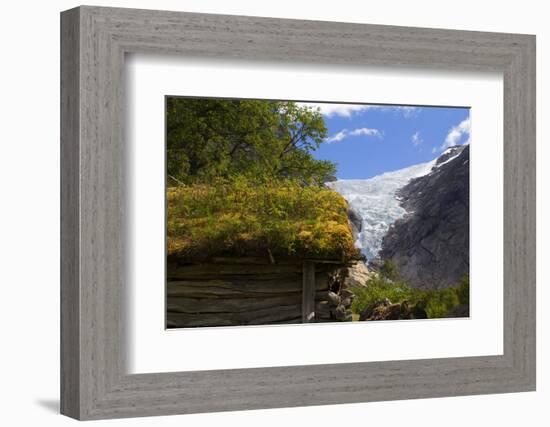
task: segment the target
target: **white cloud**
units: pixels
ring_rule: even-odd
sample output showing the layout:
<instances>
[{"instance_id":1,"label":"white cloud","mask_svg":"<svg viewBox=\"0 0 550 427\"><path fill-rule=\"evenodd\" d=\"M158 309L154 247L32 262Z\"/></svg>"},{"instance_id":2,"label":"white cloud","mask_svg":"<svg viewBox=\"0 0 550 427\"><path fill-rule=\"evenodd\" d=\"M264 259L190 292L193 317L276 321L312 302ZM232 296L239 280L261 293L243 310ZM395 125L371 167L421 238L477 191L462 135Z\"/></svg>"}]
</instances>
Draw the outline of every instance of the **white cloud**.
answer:
<instances>
[{"instance_id":1,"label":"white cloud","mask_svg":"<svg viewBox=\"0 0 550 427\"><path fill-rule=\"evenodd\" d=\"M370 106L369 105L349 104L322 103L321 103L298 103L298 105L319 108L322 115L329 117L336 116L347 117L351 117L354 113L363 111L367 110Z\"/></svg>"},{"instance_id":2,"label":"white cloud","mask_svg":"<svg viewBox=\"0 0 550 427\"><path fill-rule=\"evenodd\" d=\"M327 117L338 116L350 118L354 114L369 110L378 110L384 112L390 112L404 114L402 115L406 118L416 117L422 108L410 106L397 106L381 105L359 104L348 104L326 103L298 102L298 106L307 106L317 108L320 110L321 114Z\"/></svg>"},{"instance_id":3,"label":"white cloud","mask_svg":"<svg viewBox=\"0 0 550 427\"><path fill-rule=\"evenodd\" d=\"M358 136L362 135L373 136L380 138L382 137L382 133L377 129L371 128L357 128L350 132L349 134L353 136Z\"/></svg>"},{"instance_id":4,"label":"white cloud","mask_svg":"<svg viewBox=\"0 0 550 427\"><path fill-rule=\"evenodd\" d=\"M449 147L459 144L462 139L467 135L467 139L463 144L469 144L470 140L470 128L471 130L470 121L469 117L459 124L451 128L448 133L444 142L440 148L444 150Z\"/></svg>"},{"instance_id":5,"label":"white cloud","mask_svg":"<svg viewBox=\"0 0 550 427\"><path fill-rule=\"evenodd\" d=\"M418 131L414 133L411 138L411 141L414 146L418 146L418 145L422 144L423 140L420 136L420 135L419 131Z\"/></svg>"},{"instance_id":6,"label":"white cloud","mask_svg":"<svg viewBox=\"0 0 550 427\"><path fill-rule=\"evenodd\" d=\"M343 130L334 135L330 137L326 138L326 142L330 143L333 142L338 142L342 140L348 135L348 131L345 129L343 129Z\"/></svg>"},{"instance_id":7,"label":"white cloud","mask_svg":"<svg viewBox=\"0 0 550 427\"><path fill-rule=\"evenodd\" d=\"M346 129L340 131L334 135L326 138L326 142L330 143L342 141L342 140L351 136L372 136L377 138L382 139L383 133L377 129L372 128L368 128L357 128L350 131Z\"/></svg>"},{"instance_id":8,"label":"white cloud","mask_svg":"<svg viewBox=\"0 0 550 427\"><path fill-rule=\"evenodd\" d=\"M405 118L410 118L415 117L420 113L421 109L420 107L404 106L398 106L394 107L385 107L389 110L394 110L394 112L398 112L402 113Z\"/></svg>"}]
</instances>

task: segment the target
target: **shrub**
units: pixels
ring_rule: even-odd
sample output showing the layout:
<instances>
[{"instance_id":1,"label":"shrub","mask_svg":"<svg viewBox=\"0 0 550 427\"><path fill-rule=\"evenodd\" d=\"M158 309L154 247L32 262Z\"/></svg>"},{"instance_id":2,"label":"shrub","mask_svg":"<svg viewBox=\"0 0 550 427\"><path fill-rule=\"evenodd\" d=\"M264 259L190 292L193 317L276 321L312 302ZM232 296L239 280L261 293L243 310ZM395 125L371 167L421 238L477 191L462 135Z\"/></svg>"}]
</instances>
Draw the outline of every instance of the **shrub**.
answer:
<instances>
[{"instance_id":1,"label":"shrub","mask_svg":"<svg viewBox=\"0 0 550 427\"><path fill-rule=\"evenodd\" d=\"M395 265L392 261L388 260L384 260L382 267L380 272L382 276L392 281L394 281L398 279L398 275L396 266Z\"/></svg>"},{"instance_id":2,"label":"shrub","mask_svg":"<svg viewBox=\"0 0 550 427\"><path fill-rule=\"evenodd\" d=\"M425 308L428 318L439 318L444 317L454 308L460 305L465 305L469 304L469 278L466 274L460 281L459 285L436 290L423 290L410 287L405 281L398 280L394 281L385 275L388 271L382 268L380 274L374 274L367 282L365 287L358 287L353 290L355 297L352 304L352 310L355 314L359 314L369 305L385 298L389 300L393 303L401 303L406 300L411 307L417 304ZM397 270L394 268L389 270L393 277L397 277Z\"/></svg>"},{"instance_id":3,"label":"shrub","mask_svg":"<svg viewBox=\"0 0 550 427\"><path fill-rule=\"evenodd\" d=\"M468 276L467 274L462 277L458 286L457 293L459 300L459 301L461 305L465 305L469 304L470 297L469 288L469 274Z\"/></svg>"},{"instance_id":4,"label":"shrub","mask_svg":"<svg viewBox=\"0 0 550 427\"><path fill-rule=\"evenodd\" d=\"M451 309L459 305L459 300L457 292L457 287L450 287L437 290L427 291L424 301L426 305L426 311L429 318L438 318L445 317Z\"/></svg>"}]
</instances>

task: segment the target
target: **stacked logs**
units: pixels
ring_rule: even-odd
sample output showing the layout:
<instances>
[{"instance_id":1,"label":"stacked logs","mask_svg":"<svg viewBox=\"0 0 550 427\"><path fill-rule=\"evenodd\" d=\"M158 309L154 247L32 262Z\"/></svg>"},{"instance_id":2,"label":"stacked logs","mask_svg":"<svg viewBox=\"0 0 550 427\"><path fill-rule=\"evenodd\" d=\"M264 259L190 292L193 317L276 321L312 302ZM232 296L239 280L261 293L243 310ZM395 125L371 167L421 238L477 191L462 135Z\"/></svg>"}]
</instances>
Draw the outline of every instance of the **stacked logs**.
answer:
<instances>
[{"instance_id":1,"label":"stacked logs","mask_svg":"<svg viewBox=\"0 0 550 427\"><path fill-rule=\"evenodd\" d=\"M247 258L215 258L200 264L169 264L167 270L167 286L166 303L168 328L254 325L302 323L302 263L295 261L283 261L273 264L263 259ZM351 321L350 309L352 294L345 287L343 279L345 268L336 263L315 263L315 322Z\"/></svg>"}]
</instances>

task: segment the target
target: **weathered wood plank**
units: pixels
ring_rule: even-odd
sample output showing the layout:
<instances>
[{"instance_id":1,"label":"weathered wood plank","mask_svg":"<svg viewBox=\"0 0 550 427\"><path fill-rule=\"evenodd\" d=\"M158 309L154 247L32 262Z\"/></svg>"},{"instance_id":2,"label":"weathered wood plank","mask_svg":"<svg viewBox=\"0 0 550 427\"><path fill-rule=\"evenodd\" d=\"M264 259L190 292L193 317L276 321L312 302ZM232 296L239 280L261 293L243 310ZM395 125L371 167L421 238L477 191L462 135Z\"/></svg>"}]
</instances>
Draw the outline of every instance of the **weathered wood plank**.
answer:
<instances>
[{"instance_id":1,"label":"weathered wood plank","mask_svg":"<svg viewBox=\"0 0 550 427\"><path fill-rule=\"evenodd\" d=\"M167 273L167 277L172 278L181 278L204 277L218 278L222 276L244 276L269 277L270 275L291 274L301 275L301 266L289 265L271 264L267 265L249 264L245 265L227 264L216 264L210 263L208 264L198 264L179 266L168 266Z\"/></svg>"},{"instance_id":2,"label":"weathered wood plank","mask_svg":"<svg viewBox=\"0 0 550 427\"><path fill-rule=\"evenodd\" d=\"M293 294L301 296L301 290L288 291L286 290L278 291L274 289L258 290L251 290L235 288L222 288L207 286L200 288L194 288L183 286L175 288L169 288L167 294L167 298L172 298L176 297L187 298L216 299L242 299L263 297L267 298Z\"/></svg>"},{"instance_id":3,"label":"weathered wood plank","mask_svg":"<svg viewBox=\"0 0 550 427\"><path fill-rule=\"evenodd\" d=\"M210 262L217 264L227 264L232 265L230 264L241 265L267 265L271 264L269 257L266 254L266 257L214 257L210 258Z\"/></svg>"},{"instance_id":4,"label":"weathered wood plank","mask_svg":"<svg viewBox=\"0 0 550 427\"><path fill-rule=\"evenodd\" d=\"M167 277L169 280L180 279L191 279L195 278L206 279L219 279L227 276L244 278L252 276L257 280L277 278L282 275L286 275L290 277L294 275L301 278L302 272L302 265L286 264L222 264L208 263L206 264L195 264L176 266L172 264L167 266ZM327 274L337 269L332 265L328 264L324 265L319 264L315 264L315 269L316 273Z\"/></svg>"},{"instance_id":5,"label":"weathered wood plank","mask_svg":"<svg viewBox=\"0 0 550 427\"><path fill-rule=\"evenodd\" d=\"M302 304L302 321L306 323L314 321L315 315L315 264L310 261L304 261L303 266L303 281Z\"/></svg>"},{"instance_id":6,"label":"weathered wood plank","mask_svg":"<svg viewBox=\"0 0 550 427\"><path fill-rule=\"evenodd\" d=\"M187 280L171 281L167 282L167 289L168 295L177 295L180 291L189 292L203 292L207 291L221 296L231 294L239 295L248 293L253 294L270 294L300 292L302 288L301 280L297 279L291 280L271 280L267 281L239 280L234 281L226 280L204 280L206 281Z\"/></svg>"},{"instance_id":7,"label":"weathered wood plank","mask_svg":"<svg viewBox=\"0 0 550 427\"><path fill-rule=\"evenodd\" d=\"M301 294L297 293L276 297L244 298L226 299L175 297L167 298L167 309L169 312L190 313L238 313L270 308L276 310L285 306L301 304Z\"/></svg>"},{"instance_id":8,"label":"weathered wood plank","mask_svg":"<svg viewBox=\"0 0 550 427\"><path fill-rule=\"evenodd\" d=\"M248 276L247 278L234 278L216 279L200 280L196 279L188 280L169 280L166 285L169 295L178 292L182 288L186 288L190 293L195 290L202 291L211 288L214 293L219 289L221 294L224 290L236 293L242 292L243 293L270 293L293 292L302 292L302 277L281 277L273 279L257 280ZM315 276L315 289L318 291L328 291L328 275L321 273Z\"/></svg>"},{"instance_id":9,"label":"weathered wood plank","mask_svg":"<svg viewBox=\"0 0 550 427\"><path fill-rule=\"evenodd\" d=\"M301 322L301 316L298 317L278 322L273 322L269 324L300 324Z\"/></svg>"},{"instance_id":10,"label":"weathered wood plank","mask_svg":"<svg viewBox=\"0 0 550 427\"><path fill-rule=\"evenodd\" d=\"M169 328L224 326L255 325L261 325L285 322L294 319L300 318L301 312L301 304L297 304L288 306L263 309L240 313L208 313L194 314L167 312L167 325Z\"/></svg>"},{"instance_id":11,"label":"weathered wood plank","mask_svg":"<svg viewBox=\"0 0 550 427\"><path fill-rule=\"evenodd\" d=\"M201 298L238 297L246 298L249 297L256 297L261 295L268 296L275 296L287 293L302 293L302 283L301 279L285 280L274 280L274 279L262 281L246 280L240 280L236 281L222 280L196 281L171 281L167 282L167 296L183 296ZM328 288L327 278L323 276L316 278L315 289L319 292L326 291Z\"/></svg>"}]
</instances>

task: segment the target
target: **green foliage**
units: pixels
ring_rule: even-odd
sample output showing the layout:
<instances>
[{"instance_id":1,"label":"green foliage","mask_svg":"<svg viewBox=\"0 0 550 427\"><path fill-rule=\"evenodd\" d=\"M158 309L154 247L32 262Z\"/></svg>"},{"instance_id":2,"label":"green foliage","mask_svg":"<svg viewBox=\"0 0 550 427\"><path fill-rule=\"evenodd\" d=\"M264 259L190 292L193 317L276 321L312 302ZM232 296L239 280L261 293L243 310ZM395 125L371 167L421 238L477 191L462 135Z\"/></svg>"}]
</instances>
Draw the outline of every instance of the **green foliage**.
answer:
<instances>
[{"instance_id":1,"label":"green foliage","mask_svg":"<svg viewBox=\"0 0 550 427\"><path fill-rule=\"evenodd\" d=\"M464 275L461 279L457 290L457 294L459 299L459 303L462 305L466 305L469 304L470 297L469 288L470 290L469 281L469 275Z\"/></svg>"},{"instance_id":2,"label":"green foliage","mask_svg":"<svg viewBox=\"0 0 550 427\"><path fill-rule=\"evenodd\" d=\"M444 317L454 308L460 305L465 305L469 304L469 278L467 274L463 277L458 285L436 290L424 290L418 289L408 286L406 282L402 281L395 281L386 276L383 268L380 274L374 274L367 282L365 287L359 287L354 289L354 293L355 297L352 304L352 311L358 315L369 305L385 298L389 299L393 303L401 303L406 300L412 306L418 304L425 309L429 318L439 318ZM397 272L395 266L388 270L393 277L397 277Z\"/></svg>"},{"instance_id":3,"label":"green foliage","mask_svg":"<svg viewBox=\"0 0 550 427\"><path fill-rule=\"evenodd\" d=\"M397 280L398 276L397 269L395 265L392 261L388 260L384 260L383 264L381 268L381 275L386 278L392 281L393 281Z\"/></svg>"},{"instance_id":4,"label":"green foliage","mask_svg":"<svg viewBox=\"0 0 550 427\"><path fill-rule=\"evenodd\" d=\"M311 154L325 139L327 132L323 118L319 111L310 107L302 107L293 102L169 97L166 102L167 148L167 171L170 185L178 184L207 183L219 177L228 179L237 175L256 180L268 178L295 179L305 184L321 185L335 179L335 166L332 162L316 160Z\"/></svg>"},{"instance_id":5,"label":"green foliage","mask_svg":"<svg viewBox=\"0 0 550 427\"><path fill-rule=\"evenodd\" d=\"M456 287L450 287L437 290L425 291L424 303L426 304L426 310L429 318L438 318L443 317L453 308L459 305L459 300Z\"/></svg>"},{"instance_id":6,"label":"green foliage","mask_svg":"<svg viewBox=\"0 0 550 427\"><path fill-rule=\"evenodd\" d=\"M274 256L315 256L336 259L358 258L359 254L353 243L353 239L347 216L347 203L339 194L329 189L302 185L294 180L274 180L252 181L245 177L237 177L230 180L218 178L211 184L196 184L168 189L168 255L182 258L221 255L232 255L267 254L269 250Z\"/></svg>"}]
</instances>

